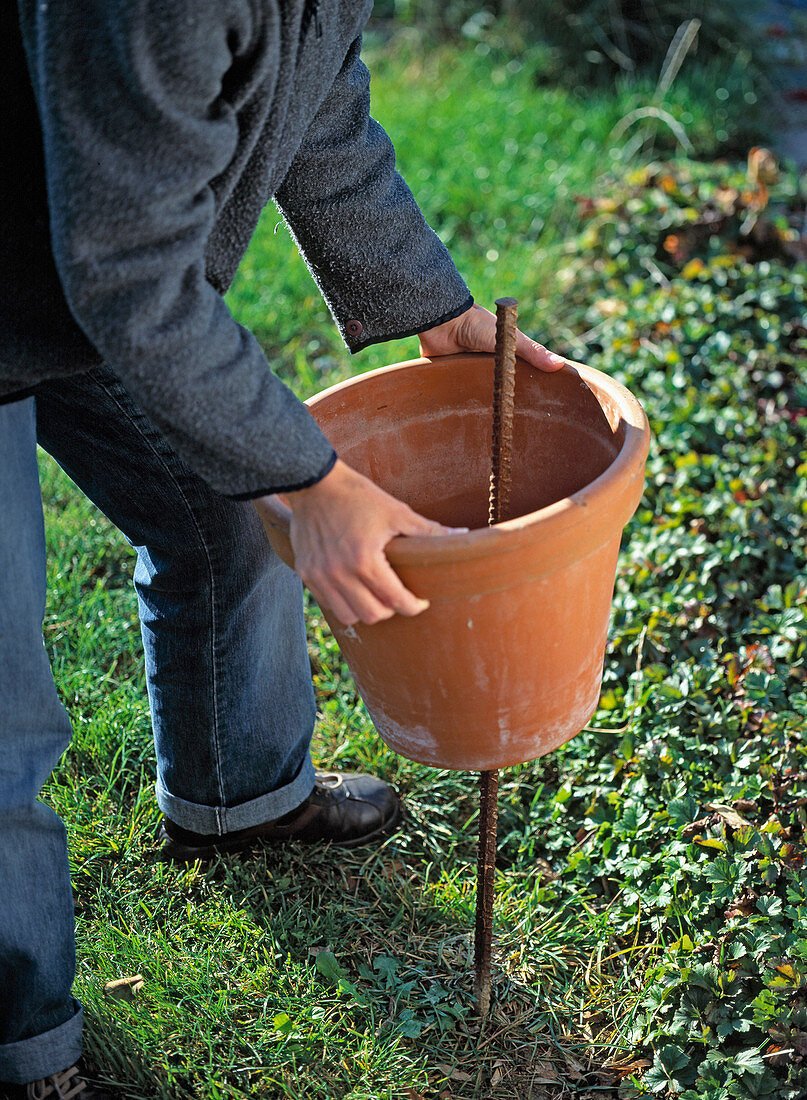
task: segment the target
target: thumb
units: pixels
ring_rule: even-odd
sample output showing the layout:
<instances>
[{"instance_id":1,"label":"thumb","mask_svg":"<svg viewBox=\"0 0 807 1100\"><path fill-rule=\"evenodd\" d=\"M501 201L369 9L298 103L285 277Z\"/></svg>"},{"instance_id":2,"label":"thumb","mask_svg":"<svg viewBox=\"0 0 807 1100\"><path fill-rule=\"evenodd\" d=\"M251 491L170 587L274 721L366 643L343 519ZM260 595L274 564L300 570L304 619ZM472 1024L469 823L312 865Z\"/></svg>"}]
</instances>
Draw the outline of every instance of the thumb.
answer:
<instances>
[{"instance_id":1,"label":"thumb","mask_svg":"<svg viewBox=\"0 0 807 1100\"><path fill-rule=\"evenodd\" d=\"M551 351L544 346L531 339L519 330L517 334L516 345L516 354L525 360L532 366L546 372L553 372L560 369L566 364L566 360L561 356Z\"/></svg>"},{"instance_id":2,"label":"thumb","mask_svg":"<svg viewBox=\"0 0 807 1100\"><path fill-rule=\"evenodd\" d=\"M480 306L474 306L457 320L462 322L462 343L469 350L494 352L496 342L496 315ZM553 372L563 367L566 362L565 358L556 354L518 329L516 340L516 354L533 367L548 372Z\"/></svg>"},{"instance_id":3,"label":"thumb","mask_svg":"<svg viewBox=\"0 0 807 1100\"><path fill-rule=\"evenodd\" d=\"M464 534L469 532L469 527L452 527L444 525L436 521L430 520L412 511L407 519L401 526L400 533L410 537L436 537L455 534Z\"/></svg>"}]
</instances>

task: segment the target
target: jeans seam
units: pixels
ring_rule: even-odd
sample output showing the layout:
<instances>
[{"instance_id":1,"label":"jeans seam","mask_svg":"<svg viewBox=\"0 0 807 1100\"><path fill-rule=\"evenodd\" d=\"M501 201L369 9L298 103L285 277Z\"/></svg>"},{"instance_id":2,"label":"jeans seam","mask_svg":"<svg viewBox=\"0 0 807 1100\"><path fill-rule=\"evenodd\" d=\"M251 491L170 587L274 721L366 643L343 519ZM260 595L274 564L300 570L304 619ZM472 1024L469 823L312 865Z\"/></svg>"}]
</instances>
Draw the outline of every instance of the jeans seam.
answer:
<instances>
[{"instance_id":1,"label":"jeans seam","mask_svg":"<svg viewBox=\"0 0 807 1100\"><path fill-rule=\"evenodd\" d=\"M217 679L217 657L216 634L217 626L215 581L213 567L203 533L187 497L179 481L172 470L166 458L105 381L98 373L96 381L146 443L172 482L188 510L202 547L207 565L211 600L211 625L210 636L212 677L211 675L213 731L213 742L215 747L216 775L219 792L219 806L224 807L226 802L223 779L219 737L219 725ZM224 825L222 809L216 808L216 819L219 833L223 833Z\"/></svg>"}]
</instances>

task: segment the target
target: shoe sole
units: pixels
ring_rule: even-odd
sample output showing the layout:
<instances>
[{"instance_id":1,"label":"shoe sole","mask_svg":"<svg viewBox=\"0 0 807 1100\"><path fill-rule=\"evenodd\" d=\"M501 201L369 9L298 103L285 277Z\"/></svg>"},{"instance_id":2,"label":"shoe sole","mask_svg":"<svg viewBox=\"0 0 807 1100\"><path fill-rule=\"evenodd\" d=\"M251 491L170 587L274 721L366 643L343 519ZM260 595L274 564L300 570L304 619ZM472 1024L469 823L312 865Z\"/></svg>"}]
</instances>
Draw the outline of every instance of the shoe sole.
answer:
<instances>
[{"instance_id":1,"label":"shoe sole","mask_svg":"<svg viewBox=\"0 0 807 1100\"><path fill-rule=\"evenodd\" d=\"M226 837L214 844L198 847L186 845L172 839L161 824L158 838L163 841L158 858L164 861L190 863L199 860L208 860L220 855L229 855L238 853L259 845L269 845L288 844L295 841L293 837L266 837L256 836L227 842ZM345 849L357 848L395 831L400 822L402 814L400 802L397 802L393 816L388 821L372 832L359 837L343 841L326 840L310 841L298 841L304 845L330 845L336 848Z\"/></svg>"}]
</instances>

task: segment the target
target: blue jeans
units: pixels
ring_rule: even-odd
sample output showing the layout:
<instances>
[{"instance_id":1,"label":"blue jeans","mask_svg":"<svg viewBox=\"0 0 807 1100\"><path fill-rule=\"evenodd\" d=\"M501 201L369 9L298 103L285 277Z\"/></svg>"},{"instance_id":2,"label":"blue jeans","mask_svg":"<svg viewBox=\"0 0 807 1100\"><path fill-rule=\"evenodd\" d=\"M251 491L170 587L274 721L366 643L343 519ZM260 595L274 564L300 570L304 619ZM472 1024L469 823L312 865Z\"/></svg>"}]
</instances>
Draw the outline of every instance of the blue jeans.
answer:
<instances>
[{"instance_id":1,"label":"blue jeans","mask_svg":"<svg viewBox=\"0 0 807 1100\"><path fill-rule=\"evenodd\" d=\"M80 1054L81 1008L71 995L74 972L74 929L65 830L58 816L38 800L38 793L70 740L70 722L56 694L41 634L45 600L45 545L36 458L36 438L129 540L138 554L135 571L157 762L156 801L167 816L189 831L222 834L281 816L302 802L313 788L314 774L308 750L315 717L299 579L273 554L252 505L223 498L186 467L107 370L98 370L41 385L33 398L0 406L0 1081L27 1082L68 1067Z\"/></svg>"}]
</instances>

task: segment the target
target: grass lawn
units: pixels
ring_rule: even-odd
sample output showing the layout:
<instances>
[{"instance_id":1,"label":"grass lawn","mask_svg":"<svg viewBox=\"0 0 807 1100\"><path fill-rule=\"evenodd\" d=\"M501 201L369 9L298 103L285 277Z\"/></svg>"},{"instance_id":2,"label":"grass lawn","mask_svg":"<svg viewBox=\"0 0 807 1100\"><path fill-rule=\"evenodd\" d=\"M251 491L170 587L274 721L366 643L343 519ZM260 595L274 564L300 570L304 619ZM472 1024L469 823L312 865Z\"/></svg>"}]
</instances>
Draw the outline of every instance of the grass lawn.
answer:
<instances>
[{"instance_id":1,"label":"grass lawn","mask_svg":"<svg viewBox=\"0 0 807 1100\"><path fill-rule=\"evenodd\" d=\"M550 757L503 772L496 916L495 1010L483 1031L473 1017L471 952L475 847L475 776L426 769L395 756L377 738L316 607L309 608L309 639L320 717L313 751L321 763L376 771L405 795L406 823L382 848L345 852L268 849L203 868L177 869L155 861L154 771L129 549L46 457L42 464L50 564L46 640L75 731L74 743L43 795L69 823L80 955L75 993L86 1006L88 1051L102 1073L132 1097L222 1098L621 1097L649 1094L717 1099L807 1096L807 913L804 835L807 801L805 657L807 474L805 271L789 228L802 204L792 175L781 177L768 210L757 212L741 167L685 161L626 167L609 136L618 120L653 93L649 86L594 98L535 87L529 70L469 51L426 58L387 49L375 59L374 112L396 138L401 167L480 301L511 293L522 300L521 321L534 335L622 378L645 403L655 434L645 498L627 533L620 566L601 706L589 729ZM234 310L261 338L278 372L304 395L354 371L416 355L416 341L397 341L350 360L278 216L269 209L229 297ZM720 98L679 79L666 103L702 153L714 146ZM104 982L140 972L146 984L132 1002L105 998ZM669 155L669 132L660 125L656 154Z\"/></svg>"}]
</instances>

